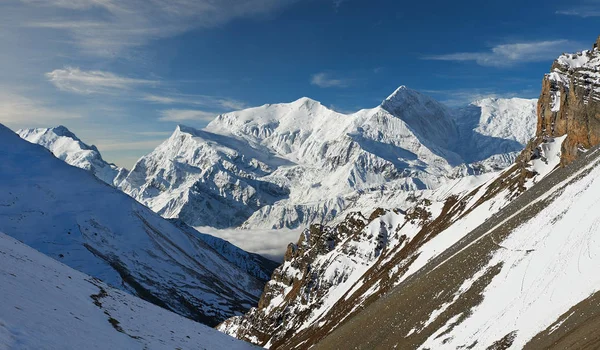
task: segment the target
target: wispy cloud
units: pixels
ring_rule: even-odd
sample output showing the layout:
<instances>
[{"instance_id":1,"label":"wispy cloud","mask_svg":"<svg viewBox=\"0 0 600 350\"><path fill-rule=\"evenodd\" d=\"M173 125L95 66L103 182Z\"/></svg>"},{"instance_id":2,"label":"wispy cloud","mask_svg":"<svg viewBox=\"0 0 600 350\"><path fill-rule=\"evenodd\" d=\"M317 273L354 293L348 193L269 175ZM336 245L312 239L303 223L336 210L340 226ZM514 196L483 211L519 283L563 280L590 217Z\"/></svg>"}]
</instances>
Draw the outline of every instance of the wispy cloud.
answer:
<instances>
[{"instance_id":1,"label":"wispy cloud","mask_svg":"<svg viewBox=\"0 0 600 350\"><path fill-rule=\"evenodd\" d=\"M349 0L333 0L333 4L334 8L336 11L340 8L342 4L348 1Z\"/></svg>"},{"instance_id":2,"label":"wispy cloud","mask_svg":"<svg viewBox=\"0 0 600 350\"><path fill-rule=\"evenodd\" d=\"M161 117L158 119L161 121L180 122L185 121L199 121L208 122L212 121L216 117L216 113L209 112L197 110L171 109L160 111Z\"/></svg>"},{"instance_id":3,"label":"wispy cloud","mask_svg":"<svg viewBox=\"0 0 600 350\"><path fill-rule=\"evenodd\" d=\"M288 245L292 242L297 242L303 229L279 229L275 230L263 229L252 229L252 235L241 235L238 229L225 229L221 230L210 227L195 227L199 232L206 233L226 240L247 251L259 254L279 262L283 261L283 257L286 251Z\"/></svg>"},{"instance_id":4,"label":"wispy cloud","mask_svg":"<svg viewBox=\"0 0 600 350\"><path fill-rule=\"evenodd\" d=\"M66 31L75 41L84 52L95 55L106 56L113 56L124 49L144 45L152 40L170 37L198 27L213 27L238 18L258 17L268 15L298 0L151 0L20 0L23 4L37 13L38 21L25 21L25 26L48 28ZM50 12L51 16L43 15Z\"/></svg>"},{"instance_id":5,"label":"wispy cloud","mask_svg":"<svg viewBox=\"0 0 600 350\"><path fill-rule=\"evenodd\" d=\"M333 87L344 88L349 86L351 82L349 79L345 79L333 77L330 73L322 72L311 76L311 84L318 86L322 88L328 88Z\"/></svg>"},{"instance_id":6,"label":"wispy cloud","mask_svg":"<svg viewBox=\"0 0 600 350\"><path fill-rule=\"evenodd\" d=\"M62 121L82 118L81 114L50 105L18 94L0 91L0 123L6 124L10 126L23 127L46 126Z\"/></svg>"},{"instance_id":7,"label":"wispy cloud","mask_svg":"<svg viewBox=\"0 0 600 350\"><path fill-rule=\"evenodd\" d=\"M126 151L147 150L152 149L156 147L163 142L164 142L165 138L148 140L136 141L128 141L130 142L120 140L102 139L96 141L95 146L102 151Z\"/></svg>"},{"instance_id":8,"label":"wispy cloud","mask_svg":"<svg viewBox=\"0 0 600 350\"><path fill-rule=\"evenodd\" d=\"M157 81L124 77L109 72L101 71L85 71L75 67L66 67L63 69L57 69L45 75L51 83L61 90L82 94L105 93L119 93L114 90L122 90L131 89L143 85L154 85L158 83Z\"/></svg>"},{"instance_id":9,"label":"wispy cloud","mask_svg":"<svg viewBox=\"0 0 600 350\"><path fill-rule=\"evenodd\" d=\"M581 18L595 17L599 17L600 15L600 10L596 9L597 10L589 10L578 8L580 9L574 9L557 11L556 14L563 15L574 16L583 17Z\"/></svg>"},{"instance_id":10,"label":"wispy cloud","mask_svg":"<svg viewBox=\"0 0 600 350\"><path fill-rule=\"evenodd\" d=\"M512 98L516 97L521 98L534 98L539 94L539 90L527 89L516 91L498 91L494 88L474 88L472 89L462 89L440 90L420 90L424 93L431 95L448 106L453 107L464 106L475 101L487 98Z\"/></svg>"},{"instance_id":11,"label":"wispy cloud","mask_svg":"<svg viewBox=\"0 0 600 350\"><path fill-rule=\"evenodd\" d=\"M329 105L329 109L330 109L342 114L351 114L355 113L358 109L352 109L340 107L332 104L333 105Z\"/></svg>"},{"instance_id":12,"label":"wispy cloud","mask_svg":"<svg viewBox=\"0 0 600 350\"><path fill-rule=\"evenodd\" d=\"M462 52L428 56L423 59L431 60L470 62L474 62L482 66L505 67L513 66L520 63L545 61L554 59L558 55L566 51L575 51L581 48L581 44L567 40L561 40L526 42L499 45L492 47L490 51L484 52Z\"/></svg>"},{"instance_id":13,"label":"wispy cloud","mask_svg":"<svg viewBox=\"0 0 600 350\"><path fill-rule=\"evenodd\" d=\"M236 110L247 108L247 104L244 102L229 98L203 95L177 94L173 94L171 95L145 95L142 99L147 102L158 104L169 104L192 105L201 106L213 109Z\"/></svg>"},{"instance_id":14,"label":"wispy cloud","mask_svg":"<svg viewBox=\"0 0 600 350\"><path fill-rule=\"evenodd\" d=\"M575 16L584 18L593 17L600 17L600 0L584 0L577 2L571 2L571 7L563 9L556 11L556 14L560 15Z\"/></svg>"}]
</instances>

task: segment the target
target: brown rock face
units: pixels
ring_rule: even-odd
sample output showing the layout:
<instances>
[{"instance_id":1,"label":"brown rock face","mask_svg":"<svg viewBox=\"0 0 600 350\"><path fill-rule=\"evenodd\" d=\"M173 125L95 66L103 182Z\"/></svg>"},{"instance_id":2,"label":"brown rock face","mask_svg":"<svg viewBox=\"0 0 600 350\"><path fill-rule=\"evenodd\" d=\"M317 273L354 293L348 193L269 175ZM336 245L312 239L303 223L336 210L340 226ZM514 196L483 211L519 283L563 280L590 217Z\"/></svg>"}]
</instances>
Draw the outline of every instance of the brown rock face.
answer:
<instances>
[{"instance_id":1,"label":"brown rock face","mask_svg":"<svg viewBox=\"0 0 600 350\"><path fill-rule=\"evenodd\" d=\"M563 146L562 159L563 165L572 162L582 151L600 143L600 52L598 48L600 40L599 36L598 42L594 45L594 49L574 54L565 54L559 57L552 65L551 72L545 76L542 85L542 91L538 103L538 119L537 136L541 141L546 137L556 137L568 134Z\"/></svg>"}]
</instances>

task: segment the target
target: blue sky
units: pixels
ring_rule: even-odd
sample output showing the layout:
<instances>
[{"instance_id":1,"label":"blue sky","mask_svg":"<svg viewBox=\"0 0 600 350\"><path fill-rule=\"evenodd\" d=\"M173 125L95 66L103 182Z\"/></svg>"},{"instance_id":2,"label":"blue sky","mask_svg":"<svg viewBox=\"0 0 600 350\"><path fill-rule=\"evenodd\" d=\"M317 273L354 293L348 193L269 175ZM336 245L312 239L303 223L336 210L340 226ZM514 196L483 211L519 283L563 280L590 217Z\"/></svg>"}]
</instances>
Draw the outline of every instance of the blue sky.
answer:
<instances>
[{"instance_id":1,"label":"blue sky","mask_svg":"<svg viewBox=\"0 0 600 350\"><path fill-rule=\"evenodd\" d=\"M599 33L600 0L560 1L447 1L273 0L2 0L0 8L0 122L14 128L65 125L87 142L97 145L106 159L128 167L167 137L179 123L201 128L218 113L268 103L289 102L306 95L343 113L375 106L401 84L424 92L450 105L459 105L486 96L534 98L538 96L542 77L558 54L590 48Z\"/></svg>"}]
</instances>

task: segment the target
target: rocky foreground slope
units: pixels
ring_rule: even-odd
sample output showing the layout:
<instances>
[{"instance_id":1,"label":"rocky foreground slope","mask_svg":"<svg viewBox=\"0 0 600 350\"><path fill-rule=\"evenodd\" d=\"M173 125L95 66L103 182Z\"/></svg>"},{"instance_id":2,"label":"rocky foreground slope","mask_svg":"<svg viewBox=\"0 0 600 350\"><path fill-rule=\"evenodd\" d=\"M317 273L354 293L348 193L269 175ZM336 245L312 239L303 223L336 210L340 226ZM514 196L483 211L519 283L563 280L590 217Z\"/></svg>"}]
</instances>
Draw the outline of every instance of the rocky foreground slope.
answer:
<instances>
[{"instance_id":1,"label":"rocky foreground slope","mask_svg":"<svg viewBox=\"0 0 600 350\"><path fill-rule=\"evenodd\" d=\"M546 76L538 108L538 132L512 166L469 191L458 185L439 189L447 195L440 201L415 198L416 205L408 211L376 210L369 218L359 214L350 215L339 225L333 227L314 225L302 235L298 243L289 247L284 265L277 269L267 286L258 307L242 317L232 318L219 326L219 330L269 348L305 348L317 344L317 348L453 348L544 348L551 346L562 348L598 344L594 326L599 309L594 304L600 283L594 271L599 255L592 243L600 237L594 206L598 201L599 155L595 126L598 119L597 80L592 79L600 67L596 45L592 51L562 56L554 63L552 73ZM546 88L555 82L558 64L563 67L561 80L553 91L567 91L571 96L555 105Z\"/></svg>"},{"instance_id":2,"label":"rocky foreground slope","mask_svg":"<svg viewBox=\"0 0 600 350\"><path fill-rule=\"evenodd\" d=\"M500 170L509 165L533 134L535 127L535 101L519 99L486 99L459 110L451 110L428 96L401 86L378 107L347 115L338 113L311 99L303 98L291 103L268 105L220 115L201 131L180 125L170 138L138 162L120 185L122 190L168 219L176 216L192 226L234 227L268 229L304 227L311 223L329 223L351 211L383 205L393 193L437 188L450 180L471 174Z\"/></svg>"},{"instance_id":3,"label":"rocky foreground slope","mask_svg":"<svg viewBox=\"0 0 600 350\"><path fill-rule=\"evenodd\" d=\"M224 335L210 328L115 289L98 280L73 269L5 235L0 232L0 294L2 298L0 305L0 349L38 350L43 349L156 349L249 349L254 347L249 344Z\"/></svg>"},{"instance_id":4,"label":"rocky foreground slope","mask_svg":"<svg viewBox=\"0 0 600 350\"><path fill-rule=\"evenodd\" d=\"M264 277L270 275L269 265L261 264L262 258L235 250L231 252L223 241L217 240L209 244L196 231L178 226L164 219L117 189L102 182L89 172L68 165L53 156L48 150L20 139L15 133L0 124L0 227L0 231L72 267L118 288L187 317L213 326L226 318L245 312L257 302L264 285ZM221 255L231 253L228 257Z\"/></svg>"}]
</instances>

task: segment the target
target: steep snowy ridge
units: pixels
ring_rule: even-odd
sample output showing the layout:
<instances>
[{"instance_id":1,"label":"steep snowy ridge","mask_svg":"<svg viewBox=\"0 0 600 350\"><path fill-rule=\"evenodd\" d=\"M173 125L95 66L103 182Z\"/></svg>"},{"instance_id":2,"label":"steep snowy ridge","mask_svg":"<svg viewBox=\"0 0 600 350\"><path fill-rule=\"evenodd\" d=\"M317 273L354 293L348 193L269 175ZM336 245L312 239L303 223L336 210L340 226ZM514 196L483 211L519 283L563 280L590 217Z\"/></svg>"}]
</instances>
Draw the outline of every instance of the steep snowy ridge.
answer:
<instances>
[{"instance_id":1,"label":"steep snowy ridge","mask_svg":"<svg viewBox=\"0 0 600 350\"><path fill-rule=\"evenodd\" d=\"M518 135L533 135L533 124L519 119L534 119L535 112L526 101L494 100L493 107L476 116L471 109L468 117L460 118L457 113L429 97L406 87L400 87L377 107L347 115L336 112L309 98L303 98L291 103L268 105L219 115L203 131L180 126L167 141L139 161L121 184L123 190L164 217L181 219L191 226L238 227L249 229L268 229L305 227L312 223L329 223L340 220L352 210L385 206L386 199L399 192L438 188L449 181L470 174L502 169L512 162L525 137L515 140L510 131L499 130L503 127L520 129ZM520 122L502 124L499 119L511 118ZM473 155L473 144L481 151ZM461 140L473 140L467 145Z\"/></svg>"},{"instance_id":2,"label":"steep snowy ridge","mask_svg":"<svg viewBox=\"0 0 600 350\"><path fill-rule=\"evenodd\" d=\"M0 199L0 231L5 233L74 268L128 292L190 318L212 325L228 317L242 313L256 303L264 285L264 280L259 279L241 269L217 252L194 231L180 229L159 216L120 191L103 183L88 172L65 164L40 146L28 143L0 124L0 193L4 194Z\"/></svg>"},{"instance_id":3,"label":"steep snowy ridge","mask_svg":"<svg viewBox=\"0 0 600 350\"><path fill-rule=\"evenodd\" d=\"M52 128L22 129L17 131L18 135L27 141L41 145L48 149L58 158L73 166L90 171L100 179L108 184L116 186L128 170L118 167L103 160L101 154L95 146L89 146L84 143L64 126L59 126Z\"/></svg>"},{"instance_id":4,"label":"steep snowy ridge","mask_svg":"<svg viewBox=\"0 0 600 350\"><path fill-rule=\"evenodd\" d=\"M234 339L198 323L182 317L111 287L100 281L68 267L5 235L0 232L0 294L2 298L0 305L0 349L38 350L43 349L124 349L147 349L151 350L168 349L251 349L251 345Z\"/></svg>"}]
</instances>

